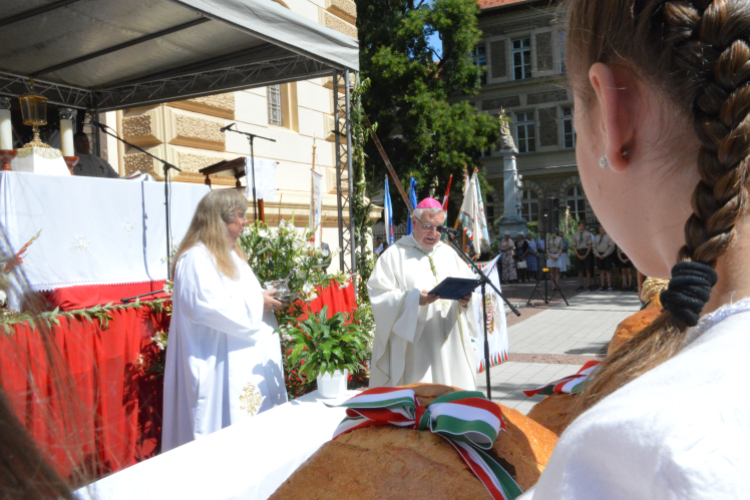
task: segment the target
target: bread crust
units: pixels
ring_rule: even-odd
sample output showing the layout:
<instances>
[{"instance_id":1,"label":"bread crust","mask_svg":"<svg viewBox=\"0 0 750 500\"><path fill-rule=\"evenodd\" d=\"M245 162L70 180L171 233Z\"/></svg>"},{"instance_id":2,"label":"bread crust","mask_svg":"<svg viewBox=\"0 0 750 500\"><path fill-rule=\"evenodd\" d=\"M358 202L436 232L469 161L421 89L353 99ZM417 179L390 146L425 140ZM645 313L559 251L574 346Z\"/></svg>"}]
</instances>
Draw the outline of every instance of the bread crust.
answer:
<instances>
[{"instance_id":1,"label":"bread crust","mask_svg":"<svg viewBox=\"0 0 750 500\"><path fill-rule=\"evenodd\" d=\"M296 471L270 498L276 500L299 498L312 499L362 500L399 499L474 499L491 498L484 485L477 479L452 446L444 439L430 432L386 426L357 429L325 444ZM524 491L535 484L555 446L557 438L553 433L517 411L500 405L506 424L506 431L499 434L493 449L500 462L516 480ZM414 384L405 387L414 390L421 405L428 404L438 397L459 389L437 384Z\"/></svg>"}]
</instances>

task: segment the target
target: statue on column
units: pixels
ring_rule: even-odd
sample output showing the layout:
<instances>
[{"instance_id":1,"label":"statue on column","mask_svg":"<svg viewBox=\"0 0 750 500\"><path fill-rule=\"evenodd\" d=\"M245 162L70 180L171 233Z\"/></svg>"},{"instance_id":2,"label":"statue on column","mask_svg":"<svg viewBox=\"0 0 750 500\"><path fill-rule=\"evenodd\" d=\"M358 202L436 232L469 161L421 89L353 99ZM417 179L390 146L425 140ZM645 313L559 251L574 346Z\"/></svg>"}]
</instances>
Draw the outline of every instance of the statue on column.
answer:
<instances>
[{"instance_id":1,"label":"statue on column","mask_svg":"<svg viewBox=\"0 0 750 500\"><path fill-rule=\"evenodd\" d=\"M503 158L504 190L504 213L498 224L500 233L509 232L513 237L520 232L526 232L526 221L522 216L522 177L518 173L516 162L517 149L508 124L510 120L501 109L500 122L500 152Z\"/></svg>"}]
</instances>

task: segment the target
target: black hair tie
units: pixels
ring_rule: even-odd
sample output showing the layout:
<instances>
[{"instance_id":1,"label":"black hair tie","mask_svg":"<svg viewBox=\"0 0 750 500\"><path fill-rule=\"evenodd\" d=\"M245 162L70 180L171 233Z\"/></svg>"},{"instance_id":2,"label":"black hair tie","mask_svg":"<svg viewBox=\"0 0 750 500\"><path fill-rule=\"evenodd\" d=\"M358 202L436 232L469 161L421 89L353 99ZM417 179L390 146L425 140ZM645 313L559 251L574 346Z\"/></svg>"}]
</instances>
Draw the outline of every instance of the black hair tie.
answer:
<instances>
[{"instance_id":1,"label":"black hair tie","mask_svg":"<svg viewBox=\"0 0 750 500\"><path fill-rule=\"evenodd\" d=\"M664 309L668 310L673 316L692 327L697 324L704 305L709 301L711 291L718 279L716 271L710 266L704 263L695 261L687 261L676 264L671 271L671 277L667 289L661 292L660 299Z\"/></svg>"}]
</instances>

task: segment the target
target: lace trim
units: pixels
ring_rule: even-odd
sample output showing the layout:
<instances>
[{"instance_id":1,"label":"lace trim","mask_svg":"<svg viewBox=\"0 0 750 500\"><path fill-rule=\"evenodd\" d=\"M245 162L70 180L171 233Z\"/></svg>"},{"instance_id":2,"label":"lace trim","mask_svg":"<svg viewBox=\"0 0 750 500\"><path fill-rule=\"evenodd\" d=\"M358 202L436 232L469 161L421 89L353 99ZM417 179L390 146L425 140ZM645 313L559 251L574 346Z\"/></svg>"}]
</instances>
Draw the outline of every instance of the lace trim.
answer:
<instances>
[{"instance_id":1,"label":"lace trim","mask_svg":"<svg viewBox=\"0 0 750 500\"><path fill-rule=\"evenodd\" d=\"M43 158L53 160L58 158L62 158L62 154L60 150L53 148L47 147L43 147L33 146L31 147L26 147L18 149L17 158L24 158L35 154Z\"/></svg>"},{"instance_id":2,"label":"lace trim","mask_svg":"<svg viewBox=\"0 0 750 500\"><path fill-rule=\"evenodd\" d=\"M732 315L750 310L750 296L737 302L731 302L721 307L715 311L702 317L697 325L687 331L684 344L686 346L694 341L714 326Z\"/></svg>"}]
</instances>

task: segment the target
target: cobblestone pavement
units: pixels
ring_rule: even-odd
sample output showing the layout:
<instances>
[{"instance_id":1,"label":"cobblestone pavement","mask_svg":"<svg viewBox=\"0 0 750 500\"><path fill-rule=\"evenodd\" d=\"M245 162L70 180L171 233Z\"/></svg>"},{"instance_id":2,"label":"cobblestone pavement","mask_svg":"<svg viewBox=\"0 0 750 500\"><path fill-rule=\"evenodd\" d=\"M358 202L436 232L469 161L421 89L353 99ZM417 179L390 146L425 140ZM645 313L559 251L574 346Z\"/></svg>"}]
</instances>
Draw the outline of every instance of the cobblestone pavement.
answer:
<instances>
[{"instance_id":1,"label":"cobblestone pavement","mask_svg":"<svg viewBox=\"0 0 750 500\"><path fill-rule=\"evenodd\" d=\"M599 359L603 356L619 322L640 309L640 301L635 293L621 292L586 292L567 296L570 306L560 303L535 314L523 315L529 308L522 309L521 321L509 327L510 356L508 361L491 369L490 374L493 400L525 413L544 396L526 397L522 392L574 373L589 359ZM486 374L477 374L478 389L486 392ZM509 293L514 285L507 285L503 291Z\"/></svg>"}]
</instances>

